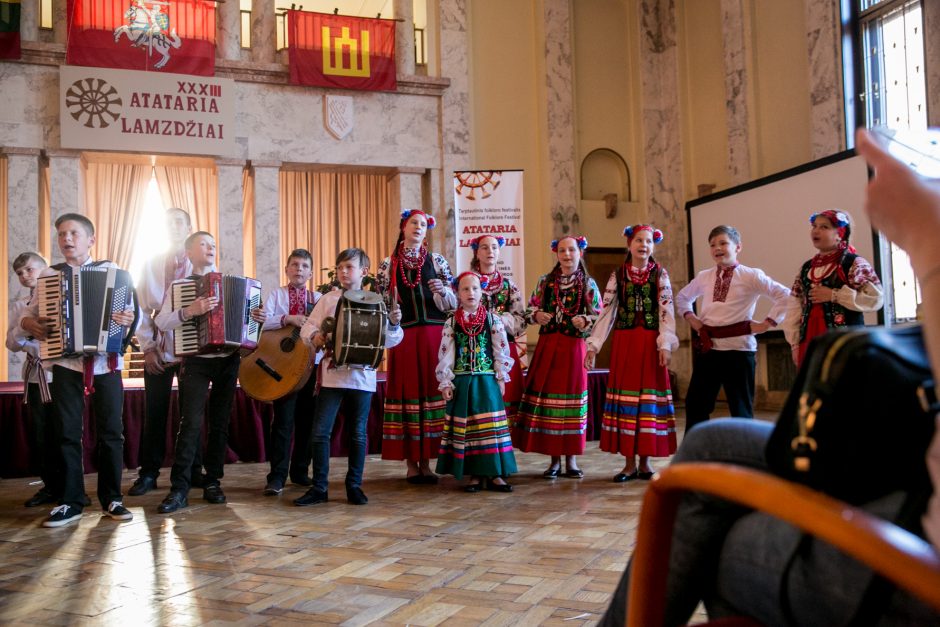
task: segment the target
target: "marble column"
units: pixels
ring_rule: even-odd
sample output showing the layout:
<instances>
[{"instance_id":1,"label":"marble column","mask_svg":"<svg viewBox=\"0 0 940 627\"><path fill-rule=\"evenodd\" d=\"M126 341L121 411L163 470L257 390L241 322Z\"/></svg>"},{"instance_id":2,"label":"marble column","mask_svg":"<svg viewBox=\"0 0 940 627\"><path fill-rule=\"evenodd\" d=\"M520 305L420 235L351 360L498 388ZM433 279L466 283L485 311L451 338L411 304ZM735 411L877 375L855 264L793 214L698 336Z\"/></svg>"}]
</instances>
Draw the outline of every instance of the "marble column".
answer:
<instances>
[{"instance_id":1,"label":"marble column","mask_svg":"<svg viewBox=\"0 0 940 627\"><path fill-rule=\"evenodd\" d=\"M744 0L721 0L721 8L724 60L726 100L726 111L729 149L728 168L731 184L738 185L751 180L750 167L749 94L749 59L751 52L750 22Z\"/></svg>"},{"instance_id":2,"label":"marble column","mask_svg":"<svg viewBox=\"0 0 940 627\"><path fill-rule=\"evenodd\" d=\"M220 253L220 271L228 274L245 275L243 237L248 234L243 234L243 183L242 179L245 163L238 160L217 160L216 165L218 180L219 218L219 229L218 238Z\"/></svg>"},{"instance_id":3,"label":"marble column","mask_svg":"<svg viewBox=\"0 0 940 627\"><path fill-rule=\"evenodd\" d=\"M38 222L39 218L39 150L24 149L12 151L6 151L8 180L7 197L8 217L7 224L7 243L8 259L6 259L7 275L7 295L11 302L26 293L21 286L10 264L19 253L39 250ZM20 380L24 353L12 353L7 351L8 376L10 380Z\"/></svg>"},{"instance_id":4,"label":"marble column","mask_svg":"<svg viewBox=\"0 0 940 627\"><path fill-rule=\"evenodd\" d=\"M53 0L53 37L55 43L66 44L68 37L67 4L66 0ZM41 0L32 0L37 4Z\"/></svg>"},{"instance_id":5,"label":"marble column","mask_svg":"<svg viewBox=\"0 0 940 627\"><path fill-rule=\"evenodd\" d=\"M839 5L831 0L804 0L807 34L807 48L810 76L811 143L813 160L819 159L845 149L845 122L840 38L841 28Z\"/></svg>"},{"instance_id":6,"label":"marble column","mask_svg":"<svg viewBox=\"0 0 940 627\"><path fill-rule=\"evenodd\" d=\"M275 26L276 28L275 8L274 3L269 0L252 0L251 19L251 50L252 60L256 62L269 63L275 62L276 35ZM230 2L237 4L235 0L230 0Z\"/></svg>"},{"instance_id":7,"label":"marble column","mask_svg":"<svg viewBox=\"0 0 940 627\"><path fill-rule=\"evenodd\" d=\"M396 70L398 75L410 76L415 74L415 44L414 31L413 0L394 0L394 16L397 20L396 25Z\"/></svg>"},{"instance_id":8,"label":"marble column","mask_svg":"<svg viewBox=\"0 0 940 627\"><path fill-rule=\"evenodd\" d=\"M544 31L545 105L547 140L547 173L550 186L549 207L553 224L553 237L580 233L579 217L576 212L577 206L574 104L572 42L572 18L569 0L546 0L542 5L542 16Z\"/></svg>"},{"instance_id":9,"label":"marble column","mask_svg":"<svg viewBox=\"0 0 940 627\"><path fill-rule=\"evenodd\" d=\"M29 1L20 3L20 31L21 41L25 42L30 41L38 41L39 37L38 27L39 15L39 0Z\"/></svg>"},{"instance_id":10,"label":"marble column","mask_svg":"<svg viewBox=\"0 0 940 627\"><path fill-rule=\"evenodd\" d=\"M639 4L640 20L640 73L642 100L642 125L644 137L643 169L646 188L644 192L649 220L658 225L662 225L669 236L656 248L657 259L669 268L674 283L684 283L687 265L686 244L688 237L686 218L683 211L682 142L679 106L678 54L676 37L675 0L641 0Z\"/></svg>"},{"instance_id":11,"label":"marble column","mask_svg":"<svg viewBox=\"0 0 940 627\"><path fill-rule=\"evenodd\" d=\"M274 162L258 163L253 161L254 175L255 217L255 278L262 281L264 296L279 285L281 279L280 242L279 175L280 163Z\"/></svg>"},{"instance_id":12,"label":"marble column","mask_svg":"<svg viewBox=\"0 0 940 627\"><path fill-rule=\"evenodd\" d=\"M440 132L442 139L442 163L440 169L431 169L427 179L431 207L426 207L440 217L439 232L435 234L435 245L453 265L456 246L454 234L454 202L451 182L454 171L470 169L471 165L471 122L469 80L470 76L469 59L468 13L466 0L440 0L441 59L441 75L451 78L451 85L444 93L441 100Z\"/></svg>"},{"instance_id":13,"label":"marble column","mask_svg":"<svg viewBox=\"0 0 940 627\"><path fill-rule=\"evenodd\" d=\"M76 151L60 150L62 151L46 151L49 162L50 192L50 223L54 224L57 218L66 213L84 213L84 192L80 153ZM55 244L53 237L52 256L52 262L57 263L63 261L63 257ZM96 251L92 250L92 256Z\"/></svg>"},{"instance_id":14,"label":"marble column","mask_svg":"<svg viewBox=\"0 0 940 627\"><path fill-rule=\"evenodd\" d=\"M230 0L225 2L217 3L218 36L217 47L217 54L219 58L227 60L240 60L241 45L240 36L241 27L240 5L237 0Z\"/></svg>"}]
</instances>

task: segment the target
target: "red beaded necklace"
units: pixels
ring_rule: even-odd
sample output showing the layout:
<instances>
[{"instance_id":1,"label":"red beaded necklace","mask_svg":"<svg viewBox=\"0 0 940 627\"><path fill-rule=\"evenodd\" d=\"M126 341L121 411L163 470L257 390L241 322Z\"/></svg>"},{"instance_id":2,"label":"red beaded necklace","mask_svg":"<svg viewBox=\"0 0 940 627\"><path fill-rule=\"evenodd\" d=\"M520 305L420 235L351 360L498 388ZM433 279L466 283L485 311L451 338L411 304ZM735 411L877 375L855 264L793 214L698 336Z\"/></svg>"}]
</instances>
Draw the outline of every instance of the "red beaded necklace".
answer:
<instances>
[{"instance_id":1,"label":"red beaded necklace","mask_svg":"<svg viewBox=\"0 0 940 627\"><path fill-rule=\"evenodd\" d=\"M811 267L821 267L835 262L840 259L844 251L844 247L840 247L830 252L822 252L818 253L811 259Z\"/></svg>"},{"instance_id":2,"label":"red beaded necklace","mask_svg":"<svg viewBox=\"0 0 940 627\"><path fill-rule=\"evenodd\" d=\"M465 334L470 337L475 337L482 333L486 317L486 309L481 303L473 314L468 315L466 311L461 309L456 317L459 325Z\"/></svg>"},{"instance_id":3,"label":"red beaded necklace","mask_svg":"<svg viewBox=\"0 0 940 627\"><path fill-rule=\"evenodd\" d=\"M483 274L487 279L487 287L483 289L483 292L491 296L499 292L502 287L503 278L498 270L496 270L491 274Z\"/></svg>"},{"instance_id":4,"label":"red beaded necklace","mask_svg":"<svg viewBox=\"0 0 940 627\"><path fill-rule=\"evenodd\" d=\"M574 301L573 307L569 309L565 307L560 282L561 273L556 274L554 281L554 289L557 309L561 311L565 316L571 317L575 316L580 308L584 289L584 273L579 269L574 275L574 279L577 291L577 297Z\"/></svg>"},{"instance_id":5,"label":"red beaded necklace","mask_svg":"<svg viewBox=\"0 0 940 627\"><path fill-rule=\"evenodd\" d=\"M643 285L647 282L654 267L653 263L649 262L642 268L636 268L632 263L628 264L628 275L632 283L636 285Z\"/></svg>"},{"instance_id":6,"label":"red beaded necklace","mask_svg":"<svg viewBox=\"0 0 940 627\"><path fill-rule=\"evenodd\" d=\"M419 250L418 257L412 258L404 254L404 242L402 242L398 251L399 263L399 270L402 281L408 288L413 289L421 284L421 278L422 270L428 251L426 247L422 245ZM416 270L415 281L410 281L407 276L406 268L412 270Z\"/></svg>"}]
</instances>

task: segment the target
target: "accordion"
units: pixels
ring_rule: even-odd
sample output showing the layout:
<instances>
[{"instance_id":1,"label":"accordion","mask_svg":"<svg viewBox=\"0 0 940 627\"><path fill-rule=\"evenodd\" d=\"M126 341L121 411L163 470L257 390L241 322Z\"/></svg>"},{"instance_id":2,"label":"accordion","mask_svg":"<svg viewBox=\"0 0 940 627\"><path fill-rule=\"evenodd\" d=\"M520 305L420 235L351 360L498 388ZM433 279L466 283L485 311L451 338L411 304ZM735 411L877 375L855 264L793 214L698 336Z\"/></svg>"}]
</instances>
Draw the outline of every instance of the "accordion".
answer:
<instances>
[{"instance_id":1,"label":"accordion","mask_svg":"<svg viewBox=\"0 0 940 627\"><path fill-rule=\"evenodd\" d=\"M254 350L258 344L262 325L251 319L250 310L261 307L261 283L257 279L212 272L199 277L174 282L171 286L171 305L173 310L182 309L201 297L215 296L220 301L216 308L203 315L195 316L174 330L174 353L179 356L214 353L234 349Z\"/></svg>"},{"instance_id":2,"label":"accordion","mask_svg":"<svg viewBox=\"0 0 940 627\"><path fill-rule=\"evenodd\" d=\"M114 322L111 317L113 313L136 307L132 276L120 268L88 265L79 268L67 267L52 275L40 277L37 282L36 296L40 317L50 318L52 330L45 340L40 341L40 358L45 359L79 355L89 353L122 353L124 349L124 339L132 333L134 325L129 329Z\"/></svg>"}]
</instances>

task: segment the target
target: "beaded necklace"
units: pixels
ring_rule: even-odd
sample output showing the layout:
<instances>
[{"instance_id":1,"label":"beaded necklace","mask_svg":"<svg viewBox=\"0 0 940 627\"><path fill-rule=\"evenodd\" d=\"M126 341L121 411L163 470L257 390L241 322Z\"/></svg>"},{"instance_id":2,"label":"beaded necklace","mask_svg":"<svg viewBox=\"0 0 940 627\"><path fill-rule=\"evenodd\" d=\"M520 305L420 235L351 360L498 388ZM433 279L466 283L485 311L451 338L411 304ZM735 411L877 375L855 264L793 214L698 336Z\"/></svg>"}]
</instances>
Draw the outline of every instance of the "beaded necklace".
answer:
<instances>
[{"instance_id":1,"label":"beaded necklace","mask_svg":"<svg viewBox=\"0 0 940 627\"><path fill-rule=\"evenodd\" d=\"M654 266L652 262L647 262L643 268L636 268L632 263L628 264L628 274L630 281L636 285L643 285L647 282Z\"/></svg>"},{"instance_id":2,"label":"beaded necklace","mask_svg":"<svg viewBox=\"0 0 940 627\"><path fill-rule=\"evenodd\" d=\"M409 289L413 289L421 283L421 278L422 270L428 251L426 247L422 245L416 257L410 257L404 253L404 242L402 242L398 254L399 262L398 266L402 281ZM415 281L410 281L407 276L406 268L410 270L416 270Z\"/></svg>"},{"instance_id":3,"label":"beaded necklace","mask_svg":"<svg viewBox=\"0 0 940 627\"><path fill-rule=\"evenodd\" d=\"M481 303L473 314L468 314L465 310L461 309L459 315L456 316L458 324L466 335L470 337L477 337L483 330L486 317L486 310Z\"/></svg>"},{"instance_id":4,"label":"beaded necklace","mask_svg":"<svg viewBox=\"0 0 940 627\"><path fill-rule=\"evenodd\" d=\"M584 273L579 269L573 276L577 291L577 296L572 307L569 309L564 304L564 300L561 289L560 281L561 273L555 275L554 282L554 289L557 309L562 312L565 316L572 317L576 315L580 307L584 289Z\"/></svg>"},{"instance_id":5,"label":"beaded necklace","mask_svg":"<svg viewBox=\"0 0 940 627\"><path fill-rule=\"evenodd\" d=\"M503 278L498 270L495 270L492 274L480 273L487 278L487 287L483 289L483 292L491 296L499 292L502 287Z\"/></svg>"}]
</instances>

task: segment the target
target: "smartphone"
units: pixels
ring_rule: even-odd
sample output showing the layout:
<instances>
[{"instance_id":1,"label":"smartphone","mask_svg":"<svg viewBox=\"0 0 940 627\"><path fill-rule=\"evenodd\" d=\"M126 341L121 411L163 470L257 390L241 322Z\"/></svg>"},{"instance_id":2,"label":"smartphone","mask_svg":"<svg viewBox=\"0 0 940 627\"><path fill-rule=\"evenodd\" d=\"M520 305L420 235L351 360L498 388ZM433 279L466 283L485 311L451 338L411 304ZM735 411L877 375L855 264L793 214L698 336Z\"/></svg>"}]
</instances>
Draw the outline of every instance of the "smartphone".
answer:
<instances>
[{"instance_id":1,"label":"smartphone","mask_svg":"<svg viewBox=\"0 0 940 627\"><path fill-rule=\"evenodd\" d=\"M888 151L892 155L909 165L912 169L925 178L940 179L940 129L929 129L917 131L902 129L892 129L885 126L878 126L871 129Z\"/></svg>"}]
</instances>

